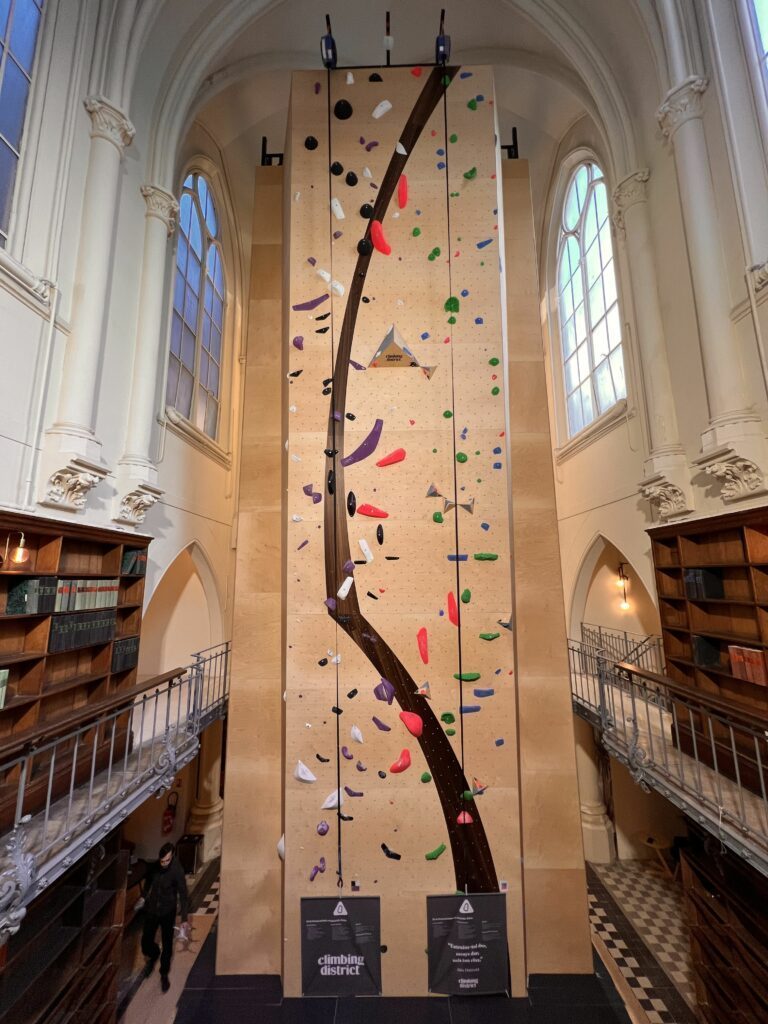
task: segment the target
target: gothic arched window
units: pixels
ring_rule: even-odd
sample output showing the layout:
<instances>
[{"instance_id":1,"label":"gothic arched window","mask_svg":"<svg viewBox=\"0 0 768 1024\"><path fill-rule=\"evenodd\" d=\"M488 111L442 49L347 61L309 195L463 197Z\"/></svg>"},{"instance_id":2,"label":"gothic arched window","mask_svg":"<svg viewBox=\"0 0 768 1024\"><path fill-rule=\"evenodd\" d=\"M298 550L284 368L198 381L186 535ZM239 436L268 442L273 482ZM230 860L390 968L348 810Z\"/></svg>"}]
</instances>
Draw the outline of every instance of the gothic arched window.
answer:
<instances>
[{"instance_id":1,"label":"gothic arched window","mask_svg":"<svg viewBox=\"0 0 768 1024\"><path fill-rule=\"evenodd\" d=\"M607 194L602 172L595 163L582 163L573 174L568 185L563 206L558 253L557 285L568 429L569 437L573 437L626 395L621 333Z\"/></svg>"},{"instance_id":2,"label":"gothic arched window","mask_svg":"<svg viewBox=\"0 0 768 1024\"><path fill-rule=\"evenodd\" d=\"M764 82L768 87L768 0L750 0L755 42L758 60L763 77Z\"/></svg>"},{"instance_id":3,"label":"gothic arched window","mask_svg":"<svg viewBox=\"0 0 768 1024\"><path fill-rule=\"evenodd\" d=\"M166 403L212 439L216 440L219 421L223 329L225 298L224 272L220 239L220 226L209 182L200 174L192 171L184 180L180 202Z\"/></svg>"}]
</instances>

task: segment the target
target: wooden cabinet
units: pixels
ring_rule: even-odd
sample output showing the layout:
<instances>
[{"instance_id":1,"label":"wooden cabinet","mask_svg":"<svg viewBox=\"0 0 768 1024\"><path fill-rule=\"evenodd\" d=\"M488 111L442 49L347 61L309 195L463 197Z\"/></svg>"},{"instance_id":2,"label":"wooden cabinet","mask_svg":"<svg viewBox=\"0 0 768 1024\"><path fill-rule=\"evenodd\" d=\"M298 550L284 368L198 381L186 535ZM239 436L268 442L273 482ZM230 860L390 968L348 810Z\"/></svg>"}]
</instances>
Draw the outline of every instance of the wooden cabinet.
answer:
<instances>
[{"instance_id":1,"label":"wooden cabinet","mask_svg":"<svg viewBox=\"0 0 768 1024\"><path fill-rule=\"evenodd\" d=\"M5 512L0 514L0 627L0 760L6 762L30 740L66 730L69 718L132 687L136 682L147 554L150 537ZM24 803L24 813L34 813L45 804L51 764L44 752L33 761ZM0 831L12 823L20 773L17 765L0 773ZM72 756L59 746L53 781L52 798L66 791L73 769ZM92 736L83 735L74 768L75 781L88 777L93 750ZM98 766L106 761L110 738L102 737L95 756ZM26 559L17 563L11 557L23 533ZM125 728L116 738L113 754L118 757L126 741Z\"/></svg>"},{"instance_id":2,"label":"wooden cabinet","mask_svg":"<svg viewBox=\"0 0 768 1024\"><path fill-rule=\"evenodd\" d=\"M0 1024L113 1024L117 1005L117 982L124 917L128 852L120 849L119 833L116 829L31 904L20 929L0 951Z\"/></svg>"}]
</instances>

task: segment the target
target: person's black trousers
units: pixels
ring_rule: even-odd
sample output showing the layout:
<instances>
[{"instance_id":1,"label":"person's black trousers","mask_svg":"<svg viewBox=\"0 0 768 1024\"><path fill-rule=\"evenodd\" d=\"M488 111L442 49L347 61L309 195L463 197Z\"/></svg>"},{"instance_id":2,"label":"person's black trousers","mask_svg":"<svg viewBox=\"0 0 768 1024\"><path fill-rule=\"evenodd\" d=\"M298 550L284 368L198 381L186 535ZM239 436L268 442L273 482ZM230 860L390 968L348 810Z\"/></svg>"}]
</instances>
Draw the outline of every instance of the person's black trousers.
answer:
<instances>
[{"instance_id":1,"label":"person's black trousers","mask_svg":"<svg viewBox=\"0 0 768 1024\"><path fill-rule=\"evenodd\" d=\"M155 961L160 956L160 972L162 976L168 974L173 951L175 911L162 915L145 913L145 918L141 946L143 955ZM161 930L162 954L156 942L156 934L159 926Z\"/></svg>"}]
</instances>

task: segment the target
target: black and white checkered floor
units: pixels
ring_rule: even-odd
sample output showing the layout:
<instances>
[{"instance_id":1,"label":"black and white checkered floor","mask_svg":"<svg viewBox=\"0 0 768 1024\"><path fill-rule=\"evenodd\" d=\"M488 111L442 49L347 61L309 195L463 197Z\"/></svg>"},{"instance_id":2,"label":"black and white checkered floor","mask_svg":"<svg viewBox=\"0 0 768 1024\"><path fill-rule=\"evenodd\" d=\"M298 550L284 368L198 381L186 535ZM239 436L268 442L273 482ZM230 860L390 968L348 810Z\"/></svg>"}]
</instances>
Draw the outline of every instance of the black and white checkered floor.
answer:
<instances>
[{"instance_id":1,"label":"black and white checkered floor","mask_svg":"<svg viewBox=\"0 0 768 1024\"><path fill-rule=\"evenodd\" d=\"M590 924L593 931L602 941L646 1014L650 1024L696 1024L695 1003L689 945L681 894L673 881L651 862L629 861L607 866L588 866Z\"/></svg>"},{"instance_id":2,"label":"black and white checkered floor","mask_svg":"<svg viewBox=\"0 0 768 1024\"><path fill-rule=\"evenodd\" d=\"M210 888L203 897L195 912L198 914L218 914L220 881L217 876Z\"/></svg>"}]
</instances>

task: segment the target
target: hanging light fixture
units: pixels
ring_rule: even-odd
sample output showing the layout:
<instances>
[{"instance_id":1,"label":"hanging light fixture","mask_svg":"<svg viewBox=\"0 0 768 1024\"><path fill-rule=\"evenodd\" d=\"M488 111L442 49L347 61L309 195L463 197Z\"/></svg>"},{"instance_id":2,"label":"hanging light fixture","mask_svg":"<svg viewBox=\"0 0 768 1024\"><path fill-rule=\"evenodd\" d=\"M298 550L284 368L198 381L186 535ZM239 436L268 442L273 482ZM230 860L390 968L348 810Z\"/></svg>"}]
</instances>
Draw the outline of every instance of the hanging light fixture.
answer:
<instances>
[{"instance_id":1,"label":"hanging light fixture","mask_svg":"<svg viewBox=\"0 0 768 1024\"><path fill-rule=\"evenodd\" d=\"M20 540L17 546L10 548L10 533L7 538L4 557L1 564L10 562L11 566L20 566L25 564L29 561L30 555L29 548L26 546L24 532L19 533Z\"/></svg>"},{"instance_id":2,"label":"hanging light fixture","mask_svg":"<svg viewBox=\"0 0 768 1024\"><path fill-rule=\"evenodd\" d=\"M627 599L627 587L629 582L629 578L625 568L628 563L620 562L617 571L616 586L621 589L622 598L620 605L621 610L625 611L629 610L630 605Z\"/></svg>"}]
</instances>

